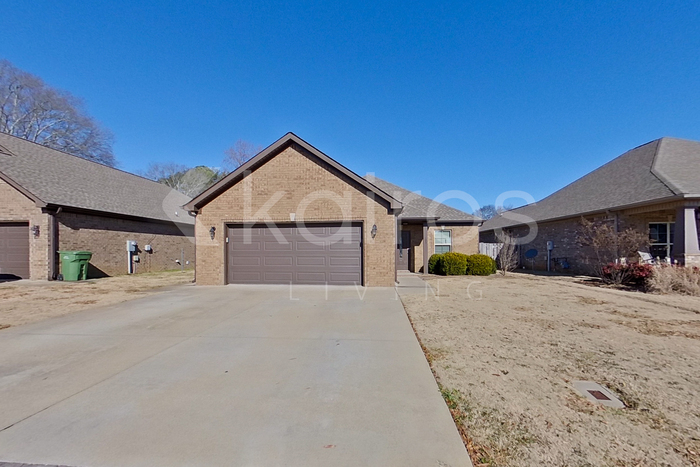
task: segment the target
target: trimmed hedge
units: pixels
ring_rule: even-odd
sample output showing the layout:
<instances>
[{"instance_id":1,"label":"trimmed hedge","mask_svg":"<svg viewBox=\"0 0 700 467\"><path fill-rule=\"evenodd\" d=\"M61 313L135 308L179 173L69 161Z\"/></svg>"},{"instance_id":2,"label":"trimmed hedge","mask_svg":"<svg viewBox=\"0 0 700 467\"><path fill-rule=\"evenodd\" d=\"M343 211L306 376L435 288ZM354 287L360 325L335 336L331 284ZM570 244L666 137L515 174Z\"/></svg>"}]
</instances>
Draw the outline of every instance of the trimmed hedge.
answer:
<instances>
[{"instance_id":1,"label":"trimmed hedge","mask_svg":"<svg viewBox=\"0 0 700 467\"><path fill-rule=\"evenodd\" d=\"M467 257L466 274L473 275L487 276L496 273L497 269L496 262L489 256L481 254L474 254Z\"/></svg>"},{"instance_id":2,"label":"trimmed hedge","mask_svg":"<svg viewBox=\"0 0 700 467\"><path fill-rule=\"evenodd\" d=\"M431 274L442 274L442 258L443 254L434 254L430 256L428 263L428 272Z\"/></svg>"},{"instance_id":3,"label":"trimmed hedge","mask_svg":"<svg viewBox=\"0 0 700 467\"><path fill-rule=\"evenodd\" d=\"M480 254L469 255L453 252L449 252L442 254L434 254L429 258L428 265L428 271L430 274L445 275L478 275L485 276L493 274L497 271L496 263L493 259L486 255Z\"/></svg>"},{"instance_id":4,"label":"trimmed hedge","mask_svg":"<svg viewBox=\"0 0 700 467\"><path fill-rule=\"evenodd\" d=\"M464 275L467 270L468 256L465 254L454 252L443 253L441 260L442 270L444 275Z\"/></svg>"}]
</instances>

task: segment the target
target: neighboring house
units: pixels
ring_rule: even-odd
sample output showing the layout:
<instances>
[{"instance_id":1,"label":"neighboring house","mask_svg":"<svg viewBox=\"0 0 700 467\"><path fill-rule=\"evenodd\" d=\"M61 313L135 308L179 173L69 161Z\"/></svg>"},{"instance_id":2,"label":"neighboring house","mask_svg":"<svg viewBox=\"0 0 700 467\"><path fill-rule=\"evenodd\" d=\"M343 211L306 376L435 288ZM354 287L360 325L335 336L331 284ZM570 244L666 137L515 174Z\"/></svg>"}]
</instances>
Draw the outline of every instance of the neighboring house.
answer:
<instances>
[{"instance_id":1,"label":"neighboring house","mask_svg":"<svg viewBox=\"0 0 700 467\"><path fill-rule=\"evenodd\" d=\"M194 219L181 207L189 198L164 185L112 168L36 144L0 132L0 278L55 279L60 272L59 250L87 250L93 253L88 277L126 274L130 266L133 272L157 271L178 268L176 261L194 261ZM131 255L127 254L126 240L137 241L137 251ZM151 247L151 252L144 250L147 244Z\"/></svg>"},{"instance_id":2,"label":"neighboring house","mask_svg":"<svg viewBox=\"0 0 700 467\"><path fill-rule=\"evenodd\" d=\"M506 212L485 222L480 229L481 242L494 242L500 229L512 232L515 236L524 237L530 232L525 219L531 219L537 223L537 237L519 248L521 265L530 268L531 261L524 258L524 253L535 248L539 255L533 259L535 268L546 269L547 241L554 243L553 258L566 258L573 272L584 271L587 253L578 242L581 217L609 222L619 231L631 227L650 236L652 243L650 252L653 257L674 260L685 265L700 265L700 251L698 247L698 208L700 204L700 142L665 137L648 143L631 150L551 195L536 203Z\"/></svg>"},{"instance_id":3,"label":"neighboring house","mask_svg":"<svg viewBox=\"0 0 700 467\"><path fill-rule=\"evenodd\" d=\"M429 255L436 251L477 252L479 219L409 192L382 180L362 178L292 133L288 133L242 166L192 200L185 207L196 215L195 231L197 252L196 279L198 284L212 285L234 283L327 284L353 284L369 286L394 286L397 269L425 270Z\"/></svg>"}]
</instances>

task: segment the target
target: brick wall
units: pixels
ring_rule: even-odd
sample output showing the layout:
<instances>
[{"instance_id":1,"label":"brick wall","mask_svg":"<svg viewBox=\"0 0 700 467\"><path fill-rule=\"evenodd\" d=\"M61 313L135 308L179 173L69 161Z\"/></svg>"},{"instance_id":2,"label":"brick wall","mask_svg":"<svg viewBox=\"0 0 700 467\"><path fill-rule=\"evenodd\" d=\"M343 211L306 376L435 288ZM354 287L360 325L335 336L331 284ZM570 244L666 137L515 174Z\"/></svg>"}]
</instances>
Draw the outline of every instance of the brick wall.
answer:
<instances>
[{"instance_id":1,"label":"brick wall","mask_svg":"<svg viewBox=\"0 0 700 467\"><path fill-rule=\"evenodd\" d=\"M547 270L547 241L553 241L554 247L552 258L566 258L571 267L568 272L585 274L590 272L589 262L594 259L594 251L589 247L581 246L579 240L581 233L580 217L564 220L538 223L538 232L536 238L532 241L519 247L519 256L520 266L529 269L533 266L533 262L524 256L525 252L531 249L537 249L538 255L534 258L534 270ZM675 209L670 203L658 206L634 209L617 213L617 222L619 232L628 228L633 228L645 234L649 232L648 224L654 222L675 222ZM588 219L600 222L607 222L614 226L616 220L615 213L598 215L593 217L587 216ZM489 243L496 242L495 234L490 231L480 234L480 241ZM528 235L529 229L523 226L512 229L512 233L519 238ZM553 264L553 268L558 271L562 271L561 267Z\"/></svg>"},{"instance_id":2,"label":"brick wall","mask_svg":"<svg viewBox=\"0 0 700 467\"><path fill-rule=\"evenodd\" d=\"M30 267L30 280L44 280L49 279L49 216L36 206L34 202L0 179L0 221L28 222L30 227L39 226L39 236L36 237L28 230L30 251L29 263Z\"/></svg>"},{"instance_id":3,"label":"brick wall","mask_svg":"<svg viewBox=\"0 0 700 467\"><path fill-rule=\"evenodd\" d=\"M146 245L152 245L153 253L138 251L140 262L134 264L134 273L177 269L181 267L174 260L179 260L184 249L184 259L191 263L186 268L194 267L194 247L193 226L183 226L182 230L174 225L113 218L66 212L62 212L57 215L59 234L58 250L85 250L94 253L90 262L90 277L98 276L127 274L128 261L126 249L126 240L137 240L139 249L143 250Z\"/></svg>"},{"instance_id":4,"label":"brick wall","mask_svg":"<svg viewBox=\"0 0 700 467\"><path fill-rule=\"evenodd\" d=\"M293 145L285 149L247 177L220 195L201 209L196 219L197 268L196 275L198 284L213 285L224 284L225 223L258 222L268 219L274 222L290 222L290 213L294 213L297 221L335 221L346 220L363 222L364 281L366 286L393 286L395 279L395 255L396 235L395 216L388 213L386 206L368 196L365 192L349 184L321 165L301 148ZM371 237L370 231L373 224L378 225L376 238ZM211 240L209 231L212 226L216 228L215 240ZM269 208L266 212L260 211L269 201ZM275 195L280 197L274 204L270 201Z\"/></svg>"}]
</instances>

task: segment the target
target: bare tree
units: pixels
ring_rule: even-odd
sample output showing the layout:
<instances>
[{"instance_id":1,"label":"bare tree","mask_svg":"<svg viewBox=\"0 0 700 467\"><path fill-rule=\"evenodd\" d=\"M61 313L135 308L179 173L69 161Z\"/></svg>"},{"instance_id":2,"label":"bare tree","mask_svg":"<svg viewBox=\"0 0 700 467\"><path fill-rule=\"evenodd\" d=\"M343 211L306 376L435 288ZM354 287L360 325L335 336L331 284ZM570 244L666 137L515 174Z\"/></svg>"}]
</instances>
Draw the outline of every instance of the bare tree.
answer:
<instances>
[{"instance_id":1,"label":"bare tree","mask_svg":"<svg viewBox=\"0 0 700 467\"><path fill-rule=\"evenodd\" d=\"M224 166L231 171L235 170L253 157L262 150L262 147L256 146L250 142L239 139L234 145L224 151L225 156L224 161Z\"/></svg>"},{"instance_id":2,"label":"bare tree","mask_svg":"<svg viewBox=\"0 0 700 467\"><path fill-rule=\"evenodd\" d=\"M499 270L502 275L506 275L506 273L512 271L517 267L518 259L516 254L517 252L517 239L507 232L503 232L497 236L497 240L501 245L499 253L496 259Z\"/></svg>"},{"instance_id":3,"label":"bare tree","mask_svg":"<svg viewBox=\"0 0 700 467\"><path fill-rule=\"evenodd\" d=\"M496 207L495 205L491 204L483 206L479 209L474 212L474 215L482 219L487 220L492 218L500 214L505 211L512 209L512 206L509 205Z\"/></svg>"},{"instance_id":4,"label":"bare tree","mask_svg":"<svg viewBox=\"0 0 700 467\"><path fill-rule=\"evenodd\" d=\"M112 134L101 126L85 112L82 101L69 93L49 87L40 78L15 67L7 60L0 60L0 131L55 149L60 150L96 162L111 166L116 164L112 149Z\"/></svg>"},{"instance_id":5,"label":"bare tree","mask_svg":"<svg viewBox=\"0 0 700 467\"><path fill-rule=\"evenodd\" d=\"M580 221L581 229L578 238L579 245L589 250L586 260L592 273L604 279L607 275L604 271L608 265L617 263L621 260L627 260L638 257L638 251L648 248L650 241L647 233L640 232L632 228L618 231L611 221L591 221L582 217ZM621 283L625 278L621 277L615 281Z\"/></svg>"},{"instance_id":6,"label":"bare tree","mask_svg":"<svg viewBox=\"0 0 700 467\"><path fill-rule=\"evenodd\" d=\"M204 166L199 166L192 168L179 164L171 163L151 163L149 167L143 174L144 177L158 182L168 186L189 196L194 197L216 182L223 177L224 173L218 169Z\"/></svg>"},{"instance_id":7,"label":"bare tree","mask_svg":"<svg viewBox=\"0 0 700 467\"><path fill-rule=\"evenodd\" d=\"M177 174L186 172L190 168L184 165L173 163L150 163L146 172L140 172L140 175L153 181L157 181L173 188L175 188L175 179Z\"/></svg>"}]
</instances>

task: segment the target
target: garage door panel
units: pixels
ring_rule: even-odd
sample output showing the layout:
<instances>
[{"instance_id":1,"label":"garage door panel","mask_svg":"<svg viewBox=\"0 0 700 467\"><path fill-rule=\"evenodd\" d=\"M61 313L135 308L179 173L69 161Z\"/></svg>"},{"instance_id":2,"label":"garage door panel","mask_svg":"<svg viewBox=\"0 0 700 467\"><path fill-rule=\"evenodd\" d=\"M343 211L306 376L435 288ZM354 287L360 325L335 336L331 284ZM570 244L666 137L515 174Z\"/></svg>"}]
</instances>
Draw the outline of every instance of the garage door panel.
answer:
<instances>
[{"instance_id":1,"label":"garage door panel","mask_svg":"<svg viewBox=\"0 0 700 467\"><path fill-rule=\"evenodd\" d=\"M238 229L229 231L229 237L235 237L237 236L242 238L246 236L246 231L250 232L250 236L253 237L259 236L263 233L261 228L257 227L249 227L245 229Z\"/></svg>"},{"instance_id":2,"label":"garage door panel","mask_svg":"<svg viewBox=\"0 0 700 467\"><path fill-rule=\"evenodd\" d=\"M359 285L361 284L361 278L359 274L351 273L330 273L331 281L336 282L344 282L352 284L353 283Z\"/></svg>"},{"instance_id":3,"label":"garage door panel","mask_svg":"<svg viewBox=\"0 0 700 467\"><path fill-rule=\"evenodd\" d=\"M331 243L329 246L331 251L341 251L345 250L352 251L356 251L360 249L359 241L355 241L353 242L343 242Z\"/></svg>"},{"instance_id":4,"label":"garage door panel","mask_svg":"<svg viewBox=\"0 0 700 467\"><path fill-rule=\"evenodd\" d=\"M229 259L230 263L236 266L261 266L261 256L235 256Z\"/></svg>"},{"instance_id":5,"label":"garage door panel","mask_svg":"<svg viewBox=\"0 0 700 467\"><path fill-rule=\"evenodd\" d=\"M15 277L19 277L25 279L29 279L29 227L27 223L0 223L0 275Z\"/></svg>"},{"instance_id":6,"label":"garage door panel","mask_svg":"<svg viewBox=\"0 0 700 467\"><path fill-rule=\"evenodd\" d=\"M262 242L257 241L253 242L247 243L242 240L236 242L234 239L230 239L230 248L240 251L260 251L261 249Z\"/></svg>"},{"instance_id":7,"label":"garage door panel","mask_svg":"<svg viewBox=\"0 0 700 467\"><path fill-rule=\"evenodd\" d=\"M344 226L334 226L326 228L329 235L335 235L339 234L343 236L359 239L359 230L355 231L352 227Z\"/></svg>"},{"instance_id":8,"label":"garage door panel","mask_svg":"<svg viewBox=\"0 0 700 467\"><path fill-rule=\"evenodd\" d=\"M307 225L303 228L299 228L298 231L302 236L306 236L325 237L328 235L327 229L324 227L315 227ZM313 241L313 238L309 238L308 240Z\"/></svg>"},{"instance_id":9,"label":"garage door panel","mask_svg":"<svg viewBox=\"0 0 700 467\"><path fill-rule=\"evenodd\" d=\"M8 261L22 263L20 262L26 261L28 253L28 252L24 251L20 252L14 251L11 250L5 257L6 257Z\"/></svg>"},{"instance_id":10,"label":"garage door panel","mask_svg":"<svg viewBox=\"0 0 700 467\"><path fill-rule=\"evenodd\" d=\"M329 262L329 266L344 266L356 268L360 268L361 264L360 258L352 257L330 257Z\"/></svg>"},{"instance_id":11,"label":"garage door panel","mask_svg":"<svg viewBox=\"0 0 700 467\"><path fill-rule=\"evenodd\" d=\"M325 284L327 276L326 273L320 272L305 272L299 271L297 277L297 281L300 283L314 283Z\"/></svg>"},{"instance_id":12,"label":"garage door panel","mask_svg":"<svg viewBox=\"0 0 700 467\"><path fill-rule=\"evenodd\" d=\"M294 262L294 258L290 256L286 257L277 256L275 257L265 257L263 263L266 266L293 266Z\"/></svg>"},{"instance_id":13,"label":"garage door panel","mask_svg":"<svg viewBox=\"0 0 700 467\"><path fill-rule=\"evenodd\" d=\"M264 278L263 282L270 283L288 283L293 282L293 272L281 272L264 272Z\"/></svg>"},{"instance_id":14,"label":"garage door panel","mask_svg":"<svg viewBox=\"0 0 700 467\"><path fill-rule=\"evenodd\" d=\"M326 256L301 256L297 258L296 264L299 266L326 266Z\"/></svg>"},{"instance_id":15,"label":"garage door panel","mask_svg":"<svg viewBox=\"0 0 700 467\"><path fill-rule=\"evenodd\" d=\"M295 246L298 251L325 251L326 247L325 243L311 243L303 241L297 241Z\"/></svg>"},{"instance_id":16,"label":"garage door panel","mask_svg":"<svg viewBox=\"0 0 700 467\"><path fill-rule=\"evenodd\" d=\"M234 272L232 276L229 279L234 283L262 283L262 275L257 272Z\"/></svg>"},{"instance_id":17,"label":"garage door panel","mask_svg":"<svg viewBox=\"0 0 700 467\"><path fill-rule=\"evenodd\" d=\"M276 241L264 241L264 251L293 251L293 244L289 242L285 243L280 243Z\"/></svg>"},{"instance_id":18,"label":"garage door panel","mask_svg":"<svg viewBox=\"0 0 700 467\"><path fill-rule=\"evenodd\" d=\"M284 236L281 243L275 235L272 228L233 226L229 227L228 264L228 282L232 283L325 284L361 284L362 272L361 226L349 226L332 225L299 227L286 225L276 227L277 232ZM247 237L250 243L244 247L240 245ZM262 245L262 248L249 247L254 244Z\"/></svg>"}]
</instances>

